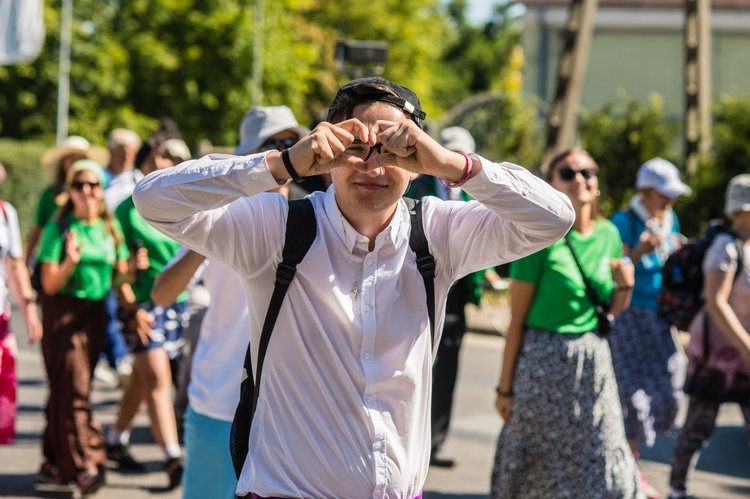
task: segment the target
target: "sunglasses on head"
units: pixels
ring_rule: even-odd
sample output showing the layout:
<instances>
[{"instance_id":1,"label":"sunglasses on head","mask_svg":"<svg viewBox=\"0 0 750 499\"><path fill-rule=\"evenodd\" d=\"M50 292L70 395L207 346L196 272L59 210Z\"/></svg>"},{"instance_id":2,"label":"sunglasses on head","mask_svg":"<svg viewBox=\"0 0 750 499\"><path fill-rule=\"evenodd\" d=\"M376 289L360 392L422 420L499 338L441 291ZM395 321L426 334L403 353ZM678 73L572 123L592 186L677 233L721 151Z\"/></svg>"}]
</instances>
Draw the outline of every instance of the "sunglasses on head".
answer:
<instances>
[{"instance_id":1,"label":"sunglasses on head","mask_svg":"<svg viewBox=\"0 0 750 499\"><path fill-rule=\"evenodd\" d=\"M259 152L262 152L272 150L279 150L283 146L284 149L288 149L297 143L297 139L269 139L264 142L259 148Z\"/></svg>"},{"instance_id":2,"label":"sunglasses on head","mask_svg":"<svg viewBox=\"0 0 750 499\"><path fill-rule=\"evenodd\" d=\"M99 182L72 181L71 186L72 190L82 191L86 185L87 186L92 190L95 188L100 186Z\"/></svg>"},{"instance_id":3,"label":"sunglasses on head","mask_svg":"<svg viewBox=\"0 0 750 499\"><path fill-rule=\"evenodd\" d=\"M578 170L576 170L571 167L566 165L558 168L558 173L560 177L563 181L572 181L579 172L585 180L589 180L598 174L596 168L585 168Z\"/></svg>"}]
</instances>

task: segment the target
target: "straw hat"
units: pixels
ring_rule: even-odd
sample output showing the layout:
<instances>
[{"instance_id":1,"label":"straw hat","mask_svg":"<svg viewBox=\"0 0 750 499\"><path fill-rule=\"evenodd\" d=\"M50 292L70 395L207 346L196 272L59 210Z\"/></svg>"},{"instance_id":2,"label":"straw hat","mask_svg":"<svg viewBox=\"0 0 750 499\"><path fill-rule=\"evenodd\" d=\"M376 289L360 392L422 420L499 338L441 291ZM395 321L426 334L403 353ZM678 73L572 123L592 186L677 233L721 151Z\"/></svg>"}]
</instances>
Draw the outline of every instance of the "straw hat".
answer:
<instances>
[{"instance_id":1,"label":"straw hat","mask_svg":"<svg viewBox=\"0 0 750 499\"><path fill-rule=\"evenodd\" d=\"M42 165L54 173L62 159L66 156L73 153L80 153L102 165L108 165L110 157L109 151L103 147L90 144L88 140L80 136L72 135L59 142L56 146L46 151L41 159Z\"/></svg>"}]
</instances>

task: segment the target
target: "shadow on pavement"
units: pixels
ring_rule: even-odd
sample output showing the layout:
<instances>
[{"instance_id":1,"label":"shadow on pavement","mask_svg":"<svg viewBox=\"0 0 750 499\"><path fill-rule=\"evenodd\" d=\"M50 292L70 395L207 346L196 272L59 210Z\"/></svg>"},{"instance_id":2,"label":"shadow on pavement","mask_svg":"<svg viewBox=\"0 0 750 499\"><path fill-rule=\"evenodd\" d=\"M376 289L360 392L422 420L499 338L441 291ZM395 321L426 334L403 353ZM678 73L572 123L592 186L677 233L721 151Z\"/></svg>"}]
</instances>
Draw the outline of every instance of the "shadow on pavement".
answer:
<instances>
[{"instance_id":1,"label":"shadow on pavement","mask_svg":"<svg viewBox=\"0 0 750 499\"><path fill-rule=\"evenodd\" d=\"M426 491L422 494L424 499L486 499L488 495L484 494L469 494L445 493L441 493Z\"/></svg>"},{"instance_id":2,"label":"shadow on pavement","mask_svg":"<svg viewBox=\"0 0 750 499\"><path fill-rule=\"evenodd\" d=\"M742 426L719 426L716 430L708 445L702 452L697 465L697 470L743 478L750 479L750 468L747 464L750 460L750 449L748 445L748 438ZM653 448L639 447L640 459L669 465L676 437L671 438L665 437L658 437ZM747 487L740 487L741 491L750 491Z\"/></svg>"},{"instance_id":3,"label":"shadow on pavement","mask_svg":"<svg viewBox=\"0 0 750 499\"><path fill-rule=\"evenodd\" d=\"M42 486L36 487L36 474L0 474L0 497L24 497L47 498L66 499L74 497L75 493L73 487L59 486Z\"/></svg>"}]
</instances>

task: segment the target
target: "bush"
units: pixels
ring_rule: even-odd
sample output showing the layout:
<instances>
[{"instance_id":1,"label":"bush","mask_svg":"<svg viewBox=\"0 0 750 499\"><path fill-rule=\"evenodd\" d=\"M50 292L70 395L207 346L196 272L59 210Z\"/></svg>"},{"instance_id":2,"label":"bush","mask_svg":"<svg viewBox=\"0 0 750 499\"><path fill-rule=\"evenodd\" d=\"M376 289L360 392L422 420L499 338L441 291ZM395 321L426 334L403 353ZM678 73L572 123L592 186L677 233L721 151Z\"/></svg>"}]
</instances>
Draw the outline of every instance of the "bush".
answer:
<instances>
[{"instance_id":1,"label":"bush","mask_svg":"<svg viewBox=\"0 0 750 499\"><path fill-rule=\"evenodd\" d=\"M7 172L7 177L5 181L0 187L0 199L10 202L18 212L22 236L25 237L29 230L34 224L35 212L40 193L48 186L51 181L50 174L40 164L40 159L43 153L49 148L50 144L39 142L0 139L0 161L4 166Z\"/></svg>"},{"instance_id":2,"label":"bush","mask_svg":"<svg viewBox=\"0 0 750 499\"><path fill-rule=\"evenodd\" d=\"M599 178L602 213L608 216L628 204L635 191L636 174L641 164L647 160L658 156L678 164L678 128L676 123L671 123L663 108L661 97L657 94L652 94L647 103L641 103L625 96L607 104L599 111L584 114L580 126L580 139L582 147L590 153L600 167Z\"/></svg>"},{"instance_id":3,"label":"bush","mask_svg":"<svg viewBox=\"0 0 750 499\"><path fill-rule=\"evenodd\" d=\"M690 179L690 184L694 191L692 196L678 206L678 214L684 214L683 233L690 235L701 233L710 219L723 217L724 197L726 186L732 177L747 172L750 166L750 98L746 97L725 95L713 107L713 115L712 136L713 140L712 157L706 158L700 162L697 174Z\"/></svg>"}]
</instances>

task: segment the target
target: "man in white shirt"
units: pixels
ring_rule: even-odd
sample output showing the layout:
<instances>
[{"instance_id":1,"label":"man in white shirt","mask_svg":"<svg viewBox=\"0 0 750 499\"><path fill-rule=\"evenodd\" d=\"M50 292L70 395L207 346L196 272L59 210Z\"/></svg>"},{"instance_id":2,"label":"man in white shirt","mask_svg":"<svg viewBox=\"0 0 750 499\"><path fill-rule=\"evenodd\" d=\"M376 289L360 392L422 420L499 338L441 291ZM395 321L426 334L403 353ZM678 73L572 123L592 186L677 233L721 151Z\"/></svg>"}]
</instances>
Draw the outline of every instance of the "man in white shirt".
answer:
<instances>
[{"instance_id":1,"label":"man in white shirt","mask_svg":"<svg viewBox=\"0 0 750 499\"><path fill-rule=\"evenodd\" d=\"M466 203L425 198L422 205L424 229L435 264L436 332L441 331L445 300L450 284L464 275L533 253L561 238L572 224L574 215L568 199L519 166L448 151L421 130L424 115L414 92L379 77L354 80L340 89L325 121L284 153L275 151L242 157L213 155L147 176L137 187L134 198L137 209L149 223L192 249L228 265L238 273L248 299L253 365L257 365L257 346L283 245L288 205L283 195L265 193L290 179L330 172L334 183L326 192L309 195L316 212L317 236L288 290L266 353L258 403L249 440L249 451L236 489L239 496L254 494L258 497L421 497L430 457L430 384L434 345L431 341L424 283L409 245L409 212L401 198L410 180L420 173L440 177L450 186L461 186L477 200Z\"/></svg>"}]
</instances>

